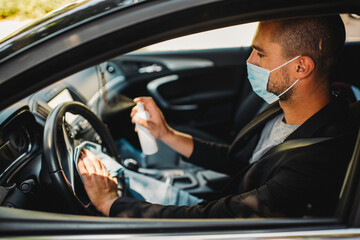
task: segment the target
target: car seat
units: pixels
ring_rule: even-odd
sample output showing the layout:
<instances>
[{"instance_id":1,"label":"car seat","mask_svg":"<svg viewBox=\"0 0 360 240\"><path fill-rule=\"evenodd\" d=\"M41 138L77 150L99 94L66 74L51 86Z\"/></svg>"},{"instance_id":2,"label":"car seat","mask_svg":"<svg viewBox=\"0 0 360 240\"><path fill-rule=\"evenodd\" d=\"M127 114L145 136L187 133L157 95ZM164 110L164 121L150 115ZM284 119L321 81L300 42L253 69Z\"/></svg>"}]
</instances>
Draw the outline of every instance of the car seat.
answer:
<instances>
[{"instance_id":1,"label":"car seat","mask_svg":"<svg viewBox=\"0 0 360 240\"><path fill-rule=\"evenodd\" d=\"M240 130L268 105L266 102L253 92L250 92L245 98L240 100L235 111L233 120L231 130L226 138L220 138L216 136L210 134L202 130L187 126L179 125L171 127L181 132L187 133L193 136L198 138L215 142L219 143L230 144Z\"/></svg>"}]
</instances>

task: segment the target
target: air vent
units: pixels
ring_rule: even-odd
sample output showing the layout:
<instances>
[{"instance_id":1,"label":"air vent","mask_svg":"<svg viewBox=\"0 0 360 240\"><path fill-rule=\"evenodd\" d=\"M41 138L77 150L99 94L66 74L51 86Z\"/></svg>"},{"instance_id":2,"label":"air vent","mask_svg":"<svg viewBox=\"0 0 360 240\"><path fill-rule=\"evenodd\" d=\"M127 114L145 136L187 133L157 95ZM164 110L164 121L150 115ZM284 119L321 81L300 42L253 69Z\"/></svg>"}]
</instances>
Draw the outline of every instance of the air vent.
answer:
<instances>
[{"instance_id":1,"label":"air vent","mask_svg":"<svg viewBox=\"0 0 360 240\"><path fill-rule=\"evenodd\" d=\"M36 113L41 117L44 119L46 119L48 115L52 109L45 103L38 101L36 103Z\"/></svg>"}]
</instances>

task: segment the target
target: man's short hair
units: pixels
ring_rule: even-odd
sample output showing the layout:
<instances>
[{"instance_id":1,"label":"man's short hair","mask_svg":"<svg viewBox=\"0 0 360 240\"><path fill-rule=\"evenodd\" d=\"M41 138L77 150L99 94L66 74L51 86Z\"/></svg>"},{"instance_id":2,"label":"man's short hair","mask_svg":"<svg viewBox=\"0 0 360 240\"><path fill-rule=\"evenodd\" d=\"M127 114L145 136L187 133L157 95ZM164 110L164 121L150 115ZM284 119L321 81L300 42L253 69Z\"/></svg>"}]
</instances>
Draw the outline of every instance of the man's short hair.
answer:
<instances>
[{"instance_id":1,"label":"man's short hair","mask_svg":"<svg viewBox=\"0 0 360 240\"><path fill-rule=\"evenodd\" d=\"M309 17L289 19L274 21L276 23L272 36L272 40L277 43L279 43L283 50L282 54L284 58L290 59L299 55L305 55L311 57L315 65L314 73L319 77L323 77L328 78L330 74L335 67L344 45L345 39L345 29L343 21L339 15L332 15L328 16Z\"/></svg>"}]
</instances>

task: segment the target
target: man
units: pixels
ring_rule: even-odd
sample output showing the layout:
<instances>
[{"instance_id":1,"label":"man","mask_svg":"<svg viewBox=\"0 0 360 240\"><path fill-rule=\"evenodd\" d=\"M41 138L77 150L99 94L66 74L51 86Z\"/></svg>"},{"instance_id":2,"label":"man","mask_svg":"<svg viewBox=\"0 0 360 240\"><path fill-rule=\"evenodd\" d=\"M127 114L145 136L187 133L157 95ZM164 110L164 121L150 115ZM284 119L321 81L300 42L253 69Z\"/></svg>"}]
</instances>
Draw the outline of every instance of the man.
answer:
<instances>
[{"instance_id":1,"label":"man","mask_svg":"<svg viewBox=\"0 0 360 240\"><path fill-rule=\"evenodd\" d=\"M334 211L346 168L351 155L354 141L352 134L356 128L345 102L331 96L329 78L344 45L345 32L343 23L339 16L303 18L264 22L260 22L252 44L253 50L247 62L249 79L254 91L271 104L241 131L231 146L221 145L200 140L174 130L168 126L163 115L151 98L141 97L133 101L142 102L145 108L150 114L150 120L132 118L133 121L148 128L152 135L165 143L185 157L188 161L201 166L230 174L233 178L217 200L202 203L193 207L181 206L164 206L124 197L117 197L116 186L98 159L88 151L84 151L79 162L79 168L88 194L95 207L105 215L124 217L204 218L209 217L299 217L307 215L318 216L330 216ZM132 113L133 118L136 112L135 107Z\"/></svg>"}]
</instances>

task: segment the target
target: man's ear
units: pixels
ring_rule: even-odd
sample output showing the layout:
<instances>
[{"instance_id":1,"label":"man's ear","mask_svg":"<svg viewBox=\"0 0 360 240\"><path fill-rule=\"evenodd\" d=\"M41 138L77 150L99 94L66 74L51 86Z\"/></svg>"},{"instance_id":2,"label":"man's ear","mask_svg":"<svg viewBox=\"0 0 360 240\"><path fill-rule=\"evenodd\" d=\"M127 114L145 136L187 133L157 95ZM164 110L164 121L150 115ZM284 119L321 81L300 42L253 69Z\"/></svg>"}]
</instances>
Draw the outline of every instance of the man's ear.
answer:
<instances>
[{"instance_id":1,"label":"man's ear","mask_svg":"<svg viewBox=\"0 0 360 240\"><path fill-rule=\"evenodd\" d=\"M308 77L314 70L315 66L314 62L311 57L306 56L302 56L296 60L296 72L295 74L297 79L303 79Z\"/></svg>"}]
</instances>

